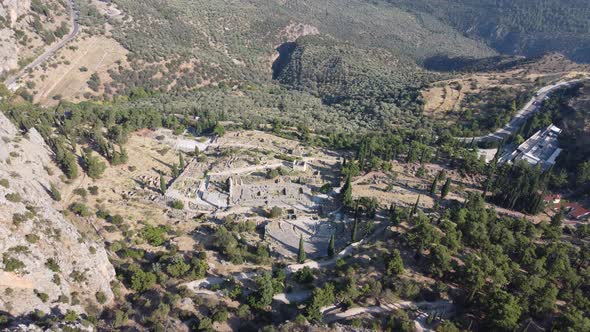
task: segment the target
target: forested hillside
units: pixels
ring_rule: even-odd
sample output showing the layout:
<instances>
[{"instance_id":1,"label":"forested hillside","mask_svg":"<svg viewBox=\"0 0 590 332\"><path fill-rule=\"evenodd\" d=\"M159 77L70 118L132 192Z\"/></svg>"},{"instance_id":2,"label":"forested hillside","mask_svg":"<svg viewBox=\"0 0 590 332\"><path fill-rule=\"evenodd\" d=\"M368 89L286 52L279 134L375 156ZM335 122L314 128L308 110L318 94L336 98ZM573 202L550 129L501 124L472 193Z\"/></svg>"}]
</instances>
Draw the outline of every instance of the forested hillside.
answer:
<instances>
[{"instance_id":1,"label":"forested hillside","mask_svg":"<svg viewBox=\"0 0 590 332\"><path fill-rule=\"evenodd\" d=\"M420 0L416 1L400 0L386 0L391 4L405 8L418 15L425 13L432 15L449 24L470 37L482 39L490 46L502 53L535 56L548 52L562 52L574 59L586 62L590 61L590 22L588 18L590 14L590 2L582 0L570 0L566 1L552 0L519 1L505 0L446 0L438 1Z\"/></svg>"},{"instance_id":2,"label":"forested hillside","mask_svg":"<svg viewBox=\"0 0 590 332\"><path fill-rule=\"evenodd\" d=\"M277 60L275 76L279 81L289 87L306 91L321 98L324 104L355 110L362 110L365 114L381 115L387 120L392 121L402 113L410 117L420 115L422 102L419 97L419 91L424 85L440 76L422 70L410 59L401 55L395 55L382 49L363 49L344 43L339 43L332 39L318 36L301 37L294 43L290 52Z\"/></svg>"}]
</instances>

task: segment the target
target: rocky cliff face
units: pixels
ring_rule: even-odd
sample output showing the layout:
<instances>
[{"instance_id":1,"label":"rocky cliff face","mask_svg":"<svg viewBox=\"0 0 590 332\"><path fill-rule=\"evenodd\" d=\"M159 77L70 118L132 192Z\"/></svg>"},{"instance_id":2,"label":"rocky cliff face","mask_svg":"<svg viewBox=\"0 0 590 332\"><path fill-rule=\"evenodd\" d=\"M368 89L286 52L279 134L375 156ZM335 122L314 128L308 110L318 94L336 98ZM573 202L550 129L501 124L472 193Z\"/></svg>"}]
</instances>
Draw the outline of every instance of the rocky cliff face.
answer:
<instances>
[{"instance_id":1,"label":"rocky cliff face","mask_svg":"<svg viewBox=\"0 0 590 332\"><path fill-rule=\"evenodd\" d=\"M7 20L12 27L15 24L19 16L25 15L29 12L31 5L31 0L0 0L0 16Z\"/></svg>"},{"instance_id":2,"label":"rocky cliff face","mask_svg":"<svg viewBox=\"0 0 590 332\"><path fill-rule=\"evenodd\" d=\"M48 191L51 183L60 184L59 171L53 165L54 175L49 175L46 167L53 164L50 155L50 151L37 131L33 129L23 136L0 111L0 310L17 316L39 309L47 313L57 310L63 313L70 308L82 313L90 306L97 305L97 298L106 304L114 298L109 284L115 277L115 271L102 244L94 242L83 236L74 225L64 218L57 203L50 198Z\"/></svg>"},{"instance_id":3,"label":"rocky cliff face","mask_svg":"<svg viewBox=\"0 0 590 332\"><path fill-rule=\"evenodd\" d=\"M0 0L0 74L18 67L18 57L19 49L13 28L19 16L26 15L30 9L30 0L18 1L20 0Z\"/></svg>"}]
</instances>

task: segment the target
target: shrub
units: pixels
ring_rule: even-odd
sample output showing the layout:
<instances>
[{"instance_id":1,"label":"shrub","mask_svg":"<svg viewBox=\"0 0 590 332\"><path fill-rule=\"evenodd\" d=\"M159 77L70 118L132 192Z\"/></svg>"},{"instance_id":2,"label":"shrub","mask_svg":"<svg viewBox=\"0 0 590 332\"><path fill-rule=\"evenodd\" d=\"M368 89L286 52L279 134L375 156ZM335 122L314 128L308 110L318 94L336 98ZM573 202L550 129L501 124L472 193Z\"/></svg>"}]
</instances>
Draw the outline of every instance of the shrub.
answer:
<instances>
[{"instance_id":1,"label":"shrub","mask_svg":"<svg viewBox=\"0 0 590 332\"><path fill-rule=\"evenodd\" d=\"M0 179L0 186L2 186L6 188L9 188L9 180L7 179L2 178L4 179Z\"/></svg>"},{"instance_id":2,"label":"shrub","mask_svg":"<svg viewBox=\"0 0 590 332\"><path fill-rule=\"evenodd\" d=\"M9 256L9 255L5 253L4 252L3 257L4 270L8 272L13 272L17 270L21 270L25 268L25 264L21 261L15 258Z\"/></svg>"},{"instance_id":3,"label":"shrub","mask_svg":"<svg viewBox=\"0 0 590 332\"><path fill-rule=\"evenodd\" d=\"M60 270L59 264L57 262L54 258L50 258L46 260L45 266L51 270L53 272L59 272Z\"/></svg>"},{"instance_id":4,"label":"shrub","mask_svg":"<svg viewBox=\"0 0 590 332\"><path fill-rule=\"evenodd\" d=\"M62 294L58 297L57 302L62 303L67 303L65 304L69 303L69 297L65 296L67 295Z\"/></svg>"},{"instance_id":5,"label":"shrub","mask_svg":"<svg viewBox=\"0 0 590 332\"><path fill-rule=\"evenodd\" d=\"M246 304L244 304L239 306L237 312L237 316L241 319L247 319L250 315L250 307Z\"/></svg>"},{"instance_id":6,"label":"shrub","mask_svg":"<svg viewBox=\"0 0 590 332\"><path fill-rule=\"evenodd\" d=\"M16 193L8 193L10 194L6 194L5 197L8 201L16 203L21 202L21 198L20 194Z\"/></svg>"},{"instance_id":7,"label":"shrub","mask_svg":"<svg viewBox=\"0 0 590 332\"><path fill-rule=\"evenodd\" d=\"M123 218L121 215L117 214L118 215L110 216L106 220L113 224L118 226L123 224L124 219Z\"/></svg>"},{"instance_id":8,"label":"shrub","mask_svg":"<svg viewBox=\"0 0 590 332\"><path fill-rule=\"evenodd\" d=\"M276 206L272 208L269 214L269 217L273 219L278 218L280 218L283 214L283 212L281 208Z\"/></svg>"},{"instance_id":9,"label":"shrub","mask_svg":"<svg viewBox=\"0 0 590 332\"><path fill-rule=\"evenodd\" d=\"M78 318L78 313L72 310L67 310L66 314L64 316L64 320L67 322L75 322Z\"/></svg>"},{"instance_id":10,"label":"shrub","mask_svg":"<svg viewBox=\"0 0 590 332\"><path fill-rule=\"evenodd\" d=\"M61 201L61 194L56 186L52 183L50 186L50 194L51 198L55 201Z\"/></svg>"},{"instance_id":11,"label":"shrub","mask_svg":"<svg viewBox=\"0 0 590 332\"><path fill-rule=\"evenodd\" d=\"M172 262L167 265L166 268L166 272L171 276L177 278L184 276L190 270L191 266L185 262L183 258L179 256L172 259Z\"/></svg>"},{"instance_id":12,"label":"shrub","mask_svg":"<svg viewBox=\"0 0 590 332\"><path fill-rule=\"evenodd\" d=\"M170 203L170 207L174 208L175 209L180 209L178 210L184 209L184 203L180 200L174 200Z\"/></svg>"},{"instance_id":13,"label":"shrub","mask_svg":"<svg viewBox=\"0 0 590 332\"><path fill-rule=\"evenodd\" d=\"M226 308L221 307L217 307L212 317L212 320L215 322L223 322L227 321L228 317L228 312Z\"/></svg>"},{"instance_id":14,"label":"shrub","mask_svg":"<svg viewBox=\"0 0 590 332\"><path fill-rule=\"evenodd\" d=\"M100 78L97 73L93 73L90 77L90 78L87 82L89 88L94 91L97 92L100 86L101 82Z\"/></svg>"},{"instance_id":15,"label":"shrub","mask_svg":"<svg viewBox=\"0 0 590 332\"><path fill-rule=\"evenodd\" d=\"M91 186L87 188L89 189L87 190L91 193L90 194L94 195L98 195L98 187L96 186Z\"/></svg>"},{"instance_id":16,"label":"shrub","mask_svg":"<svg viewBox=\"0 0 590 332\"><path fill-rule=\"evenodd\" d=\"M19 226L25 221L29 219L27 217L25 214L15 213L13 216L12 221L13 219L13 224L18 227Z\"/></svg>"},{"instance_id":17,"label":"shrub","mask_svg":"<svg viewBox=\"0 0 590 332\"><path fill-rule=\"evenodd\" d=\"M38 235L34 234L29 234L25 235L25 240L26 238L27 242L34 244L35 243L40 239Z\"/></svg>"},{"instance_id":18,"label":"shrub","mask_svg":"<svg viewBox=\"0 0 590 332\"><path fill-rule=\"evenodd\" d=\"M74 281L79 283L87 281L87 278L84 272L82 272L76 269L74 269L70 274L70 276Z\"/></svg>"},{"instance_id":19,"label":"shrub","mask_svg":"<svg viewBox=\"0 0 590 332\"><path fill-rule=\"evenodd\" d=\"M160 226L156 227L149 225L141 230L140 236L145 240L152 246L160 246L166 241L165 234L168 230L168 228L164 226Z\"/></svg>"},{"instance_id":20,"label":"shrub","mask_svg":"<svg viewBox=\"0 0 590 332\"><path fill-rule=\"evenodd\" d=\"M40 292L37 290L35 290L35 293L39 299L41 299L42 302L47 302L49 298L48 294L41 292Z\"/></svg>"},{"instance_id":21,"label":"shrub","mask_svg":"<svg viewBox=\"0 0 590 332\"><path fill-rule=\"evenodd\" d=\"M198 330L203 331L205 330L206 331L210 330L212 327L212 323L213 323L211 319L207 317L204 317L199 321Z\"/></svg>"},{"instance_id":22,"label":"shrub","mask_svg":"<svg viewBox=\"0 0 590 332\"><path fill-rule=\"evenodd\" d=\"M95 296L97 301L101 304L102 304L106 303L107 299L106 294L104 292L100 291L98 292L96 292Z\"/></svg>"},{"instance_id":23,"label":"shrub","mask_svg":"<svg viewBox=\"0 0 590 332\"><path fill-rule=\"evenodd\" d=\"M74 203L73 203L69 206L69 210L79 216L84 217L88 217L92 214L89 209L85 204L78 202Z\"/></svg>"},{"instance_id":24,"label":"shrub","mask_svg":"<svg viewBox=\"0 0 590 332\"><path fill-rule=\"evenodd\" d=\"M138 292L143 292L148 290L152 288L156 283L157 278L155 274L151 272L145 272L142 270L138 270L132 275L131 282L131 288Z\"/></svg>"},{"instance_id":25,"label":"shrub","mask_svg":"<svg viewBox=\"0 0 590 332\"><path fill-rule=\"evenodd\" d=\"M87 193L86 189L82 188L78 188L74 189L73 193L80 196L84 198L86 198L88 193Z\"/></svg>"},{"instance_id":26,"label":"shrub","mask_svg":"<svg viewBox=\"0 0 590 332\"><path fill-rule=\"evenodd\" d=\"M324 194L328 194L331 191L332 187L330 183L325 183L327 184L321 185L323 186L319 189L320 193Z\"/></svg>"},{"instance_id":27,"label":"shrub","mask_svg":"<svg viewBox=\"0 0 590 332\"><path fill-rule=\"evenodd\" d=\"M293 276L296 281L301 284L310 284L314 279L313 271L309 267L305 266L304 268L295 272Z\"/></svg>"}]
</instances>

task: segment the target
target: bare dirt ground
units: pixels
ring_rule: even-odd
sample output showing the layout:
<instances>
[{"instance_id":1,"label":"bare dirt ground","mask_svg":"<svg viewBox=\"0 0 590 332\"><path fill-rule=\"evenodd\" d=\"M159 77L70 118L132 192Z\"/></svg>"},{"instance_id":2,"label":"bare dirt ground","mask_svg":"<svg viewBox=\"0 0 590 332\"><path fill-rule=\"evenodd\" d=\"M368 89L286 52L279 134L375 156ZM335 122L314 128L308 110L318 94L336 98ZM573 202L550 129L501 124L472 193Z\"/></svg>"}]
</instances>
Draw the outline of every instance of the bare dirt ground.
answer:
<instances>
[{"instance_id":1,"label":"bare dirt ground","mask_svg":"<svg viewBox=\"0 0 590 332\"><path fill-rule=\"evenodd\" d=\"M93 180L82 173L78 178L73 180L61 189L64 207L74 202L81 201L93 209L104 208L114 215L119 214L124 217L125 221L133 227L138 225L139 220L153 224L164 224L170 222L162 207L131 195L139 185L134 181L142 176L160 179L158 171L170 172L168 165L178 161L178 156L170 147L150 137L132 134L126 146L129 157L128 165L114 166L109 166L101 178L97 180ZM101 235L108 240L120 239L121 234L107 232L103 227L109 224L101 219L95 219L94 223L99 226ZM98 186L99 195L88 194L86 198L76 195L73 191L78 188L87 189L91 186Z\"/></svg>"},{"instance_id":2,"label":"bare dirt ground","mask_svg":"<svg viewBox=\"0 0 590 332\"><path fill-rule=\"evenodd\" d=\"M34 83L33 93L35 101L48 106L57 104L60 98L72 101L78 101L87 100L86 96L98 94L87 87L87 82L93 73L98 73L102 84L111 81L107 70L116 66L125 65L127 52L122 46L112 39L102 36L91 36L83 35L66 47L60 50L48 64L40 66L24 79L25 81Z\"/></svg>"}]
</instances>

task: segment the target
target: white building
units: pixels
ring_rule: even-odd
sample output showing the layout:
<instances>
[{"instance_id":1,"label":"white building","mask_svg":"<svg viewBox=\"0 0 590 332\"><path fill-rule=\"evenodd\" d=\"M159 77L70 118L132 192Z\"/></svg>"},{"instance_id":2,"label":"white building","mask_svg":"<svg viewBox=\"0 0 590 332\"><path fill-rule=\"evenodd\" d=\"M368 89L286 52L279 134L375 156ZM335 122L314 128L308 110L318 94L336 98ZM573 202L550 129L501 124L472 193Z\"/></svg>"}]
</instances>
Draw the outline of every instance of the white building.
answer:
<instances>
[{"instance_id":1,"label":"white building","mask_svg":"<svg viewBox=\"0 0 590 332\"><path fill-rule=\"evenodd\" d=\"M545 169L549 168L555 164L558 157L562 150L558 146L558 136L561 134L562 130L552 124L545 129L537 132L531 137L520 145L517 149L507 156L503 156L500 162L514 163L520 160L524 160L533 166L540 165Z\"/></svg>"}]
</instances>

